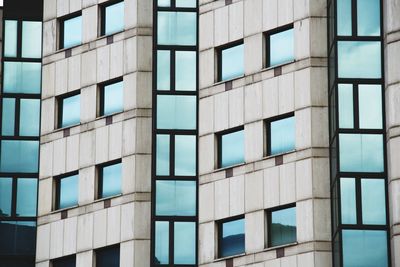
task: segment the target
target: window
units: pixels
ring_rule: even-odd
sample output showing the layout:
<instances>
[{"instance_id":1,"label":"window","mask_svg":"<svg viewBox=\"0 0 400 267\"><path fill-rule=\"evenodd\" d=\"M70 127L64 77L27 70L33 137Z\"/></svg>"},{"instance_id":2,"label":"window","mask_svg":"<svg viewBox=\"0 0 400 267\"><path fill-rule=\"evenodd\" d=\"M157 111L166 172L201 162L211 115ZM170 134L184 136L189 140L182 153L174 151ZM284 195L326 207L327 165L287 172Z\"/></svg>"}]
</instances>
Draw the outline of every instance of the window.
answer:
<instances>
[{"instance_id":1,"label":"window","mask_svg":"<svg viewBox=\"0 0 400 267\"><path fill-rule=\"evenodd\" d=\"M196 96L172 95L157 95L157 129L176 129L191 130L196 129Z\"/></svg>"},{"instance_id":2,"label":"window","mask_svg":"<svg viewBox=\"0 0 400 267\"><path fill-rule=\"evenodd\" d=\"M4 87L3 89L5 93L12 93L35 94L40 94L41 82L41 63L31 62L18 62L4 61Z\"/></svg>"},{"instance_id":3,"label":"window","mask_svg":"<svg viewBox=\"0 0 400 267\"><path fill-rule=\"evenodd\" d=\"M219 168L223 168L231 166L242 163L244 163L244 129L239 129L241 130L232 131L225 133L219 134Z\"/></svg>"},{"instance_id":4,"label":"window","mask_svg":"<svg viewBox=\"0 0 400 267\"><path fill-rule=\"evenodd\" d=\"M122 173L122 164L120 160L119 161L112 163L105 164L98 167L98 198L104 198L113 196L121 194L122 185L121 187Z\"/></svg>"},{"instance_id":5,"label":"window","mask_svg":"<svg viewBox=\"0 0 400 267\"><path fill-rule=\"evenodd\" d=\"M242 218L230 219L219 222L218 237L219 250L218 254L220 258L241 254L245 252L245 221L244 217L240 217Z\"/></svg>"},{"instance_id":6,"label":"window","mask_svg":"<svg viewBox=\"0 0 400 267\"><path fill-rule=\"evenodd\" d=\"M279 246L296 242L297 238L296 237L296 207L292 207L282 208L271 210L267 212L268 228L268 246L270 247Z\"/></svg>"},{"instance_id":7,"label":"window","mask_svg":"<svg viewBox=\"0 0 400 267\"><path fill-rule=\"evenodd\" d=\"M79 15L70 16L67 18L61 19L60 24L60 49L73 47L74 46L80 45L82 42L82 18L81 14L77 14Z\"/></svg>"},{"instance_id":8,"label":"window","mask_svg":"<svg viewBox=\"0 0 400 267\"><path fill-rule=\"evenodd\" d=\"M123 86L124 84L122 80L120 80L113 82L104 84L100 86L100 114L101 116L108 115L119 112L123 112Z\"/></svg>"},{"instance_id":9,"label":"window","mask_svg":"<svg viewBox=\"0 0 400 267\"><path fill-rule=\"evenodd\" d=\"M176 0L176 4L175 2L176 7L191 8L195 8L196 6L196 0ZM161 7L171 7L171 0L158 0L158 6Z\"/></svg>"},{"instance_id":10,"label":"window","mask_svg":"<svg viewBox=\"0 0 400 267\"><path fill-rule=\"evenodd\" d=\"M58 177L56 179L56 209L62 209L75 206L78 204L78 191L79 189L78 182L79 177L77 173L73 174L70 174L66 176Z\"/></svg>"},{"instance_id":11,"label":"window","mask_svg":"<svg viewBox=\"0 0 400 267\"><path fill-rule=\"evenodd\" d=\"M268 155L274 155L283 153L291 151L295 149L295 118L293 114L289 115L289 116L285 115L286 117L269 121L267 123L267 127L268 143L267 145Z\"/></svg>"},{"instance_id":12,"label":"window","mask_svg":"<svg viewBox=\"0 0 400 267\"><path fill-rule=\"evenodd\" d=\"M0 238L0 251L6 255L27 255L31 254L34 255L35 251L36 227L36 221L0 221L0 236L3 238ZM13 265L16 263L14 261L12 265L3 265L6 266L20 266L18 265Z\"/></svg>"},{"instance_id":13,"label":"window","mask_svg":"<svg viewBox=\"0 0 400 267\"><path fill-rule=\"evenodd\" d=\"M117 246L107 247L95 250L95 255L96 259L95 266L98 267L119 267L120 265L120 245L115 245Z\"/></svg>"},{"instance_id":14,"label":"window","mask_svg":"<svg viewBox=\"0 0 400 267\"><path fill-rule=\"evenodd\" d=\"M0 166L0 172L11 173L15 172L20 173L34 173L38 172L38 166L39 143L38 141L10 140L1 140Z\"/></svg>"},{"instance_id":15,"label":"window","mask_svg":"<svg viewBox=\"0 0 400 267\"><path fill-rule=\"evenodd\" d=\"M218 66L218 80L221 81L231 80L232 79L244 75L244 46L243 41L239 41L241 43L229 44L220 48L219 47L218 58L219 59Z\"/></svg>"},{"instance_id":16,"label":"window","mask_svg":"<svg viewBox=\"0 0 400 267\"><path fill-rule=\"evenodd\" d=\"M63 128L72 126L80 123L80 94L72 94L74 95L69 94L64 96L59 97L58 102L58 119L59 117L58 126L59 128Z\"/></svg>"},{"instance_id":17,"label":"window","mask_svg":"<svg viewBox=\"0 0 400 267\"><path fill-rule=\"evenodd\" d=\"M161 180L157 180L156 183L156 216L196 216L196 181L181 181Z\"/></svg>"},{"instance_id":18,"label":"window","mask_svg":"<svg viewBox=\"0 0 400 267\"><path fill-rule=\"evenodd\" d=\"M178 45L195 46L196 42L197 12L179 12L159 11L157 20L158 24L157 35L159 45Z\"/></svg>"},{"instance_id":19,"label":"window","mask_svg":"<svg viewBox=\"0 0 400 267\"><path fill-rule=\"evenodd\" d=\"M52 260L51 262L51 266L54 267L75 267L76 265L76 257L74 254L73 256L69 256Z\"/></svg>"},{"instance_id":20,"label":"window","mask_svg":"<svg viewBox=\"0 0 400 267\"><path fill-rule=\"evenodd\" d=\"M104 35L110 35L124 30L124 1L120 1L120 2L110 4L102 7L102 25L101 34Z\"/></svg>"},{"instance_id":21,"label":"window","mask_svg":"<svg viewBox=\"0 0 400 267\"><path fill-rule=\"evenodd\" d=\"M11 216L12 200L12 185L13 183L12 178L0 178L0 217Z\"/></svg>"},{"instance_id":22,"label":"window","mask_svg":"<svg viewBox=\"0 0 400 267\"><path fill-rule=\"evenodd\" d=\"M266 36L267 40L267 66L269 67L278 65L293 61L294 59L294 36L293 25L289 25L274 31L268 32Z\"/></svg>"}]
</instances>

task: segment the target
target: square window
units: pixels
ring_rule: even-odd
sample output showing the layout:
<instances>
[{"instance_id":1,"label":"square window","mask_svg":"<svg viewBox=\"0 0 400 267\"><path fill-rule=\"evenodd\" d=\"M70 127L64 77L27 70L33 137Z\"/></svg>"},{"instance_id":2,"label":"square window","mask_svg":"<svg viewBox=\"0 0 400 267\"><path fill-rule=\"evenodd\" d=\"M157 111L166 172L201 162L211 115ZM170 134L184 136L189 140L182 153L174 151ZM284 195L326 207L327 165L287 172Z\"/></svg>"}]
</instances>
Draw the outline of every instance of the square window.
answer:
<instances>
[{"instance_id":1,"label":"square window","mask_svg":"<svg viewBox=\"0 0 400 267\"><path fill-rule=\"evenodd\" d=\"M267 33L266 40L267 38L267 67L275 66L290 62L294 60L294 36L293 25L289 25L274 31Z\"/></svg>"},{"instance_id":2,"label":"square window","mask_svg":"<svg viewBox=\"0 0 400 267\"><path fill-rule=\"evenodd\" d=\"M123 111L123 80L119 80L114 82L104 84L100 86L100 116L109 115Z\"/></svg>"},{"instance_id":3,"label":"square window","mask_svg":"<svg viewBox=\"0 0 400 267\"><path fill-rule=\"evenodd\" d=\"M82 17L80 13L78 15L70 16L66 18L60 20L60 49L68 48L76 46L81 44L82 42Z\"/></svg>"},{"instance_id":4,"label":"square window","mask_svg":"<svg viewBox=\"0 0 400 267\"><path fill-rule=\"evenodd\" d=\"M230 131L227 133L221 133L219 136L219 158L218 160L220 169L238 164L244 163L244 129L234 131Z\"/></svg>"},{"instance_id":5,"label":"square window","mask_svg":"<svg viewBox=\"0 0 400 267\"><path fill-rule=\"evenodd\" d=\"M283 118L271 120L272 121L267 122L267 133L268 143L267 145L268 155L274 155L283 153L291 151L295 149L295 118L293 114L290 115Z\"/></svg>"},{"instance_id":6,"label":"square window","mask_svg":"<svg viewBox=\"0 0 400 267\"><path fill-rule=\"evenodd\" d=\"M98 267L119 267L120 265L120 245L115 245L117 246L107 247L95 250L95 255L96 259L95 266Z\"/></svg>"},{"instance_id":7,"label":"square window","mask_svg":"<svg viewBox=\"0 0 400 267\"><path fill-rule=\"evenodd\" d=\"M219 62L218 63L218 80L223 81L230 80L244 75L244 46L243 41L238 42L240 43L230 44L223 47L219 48L218 57Z\"/></svg>"},{"instance_id":8,"label":"square window","mask_svg":"<svg viewBox=\"0 0 400 267\"><path fill-rule=\"evenodd\" d=\"M268 246L271 247L279 246L296 242L297 238L296 231L296 207L289 207L287 208L281 208L277 210L272 210L267 212L268 220Z\"/></svg>"},{"instance_id":9,"label":"square window","mask_svg":"<svg viewBox=\"0 0 400 267\"><path fill-rule=\"evenodd\" d=\"M54 267L75 267L76 265L76 257L74 254L73 256L69 256L52 260L51 262L51 266Z\"/></svg>"},{"instance_id":10,"label":"square window","mask_svg":"<svg viewBox=\"0 0 400 267\"><path fill-rule=\"evenodd\" d=\"M78 173L73 173L75 174L68 174L67 176L57 177L56 180L56 206L55 204L56 209L62 209L75 206L78 204L78 193L79 185L78 187L79 180L78 182L79 177Z\"/></svg>"},{"instance_id":11,"label":"square window","mask_svg":"<svg viewBox=\"0 0 400 267\"><path fill-rule=\"evenodd\" d=\"M118 162L110 163L98 167L98 199L119 195L121 192L122 168L122 164L120 160Z\"/></svg>"},{"instance_id":12,"label":"square window","mask_svg":"<svg viewBox=\"0 0 400 267\"><path fill-rule=\"evenodd\" d=\"M245 252L245 221L244 217L240 217L240 218L225 220L219 223L218 236L219 249L218 254L220 258L241 254Z\"/></svg>"},{"instance_id":13,"label":"square window","mask_svg":"<svg viewBox=\"0 0 400 267\"><path fill-rule=\"evenodd\" d=\"M104 35L110 35L124 30L124 1L120 1L120 2L110 4L102 7L102 25L101 34Z\"/></svg>"},{"instance_id":14,"label":"square window","mask_svg":"<svg viewBox=\"0 0 400 267\"><path fill-rule=\"evenodd\" d=\"M61 128L69 127L80 123L80 93L72 95L68 94L69 95L59 97L58 102L58 127Z\"/></svg>"}]
</instances>

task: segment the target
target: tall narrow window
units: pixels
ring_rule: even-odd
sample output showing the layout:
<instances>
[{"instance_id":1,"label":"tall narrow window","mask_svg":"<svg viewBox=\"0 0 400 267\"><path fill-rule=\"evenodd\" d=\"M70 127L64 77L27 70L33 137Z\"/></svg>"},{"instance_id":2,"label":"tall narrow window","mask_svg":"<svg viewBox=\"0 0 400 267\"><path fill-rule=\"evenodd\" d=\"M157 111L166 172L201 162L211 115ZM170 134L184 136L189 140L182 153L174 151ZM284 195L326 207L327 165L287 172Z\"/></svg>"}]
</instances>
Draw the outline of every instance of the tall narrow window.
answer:
<instances>
[{"instance_id":1,"label":"tall narrow window","mask_svg":"<svg viewBox=\"0 0 400 267\"><path fill-rule=\"evenodd\" d=\"M118 81L108 83L100 85L100 115L102 116L106 115L110 115L114 113L122 112L123 110L123 88L124 84L122 80L118 80Z\"/></svg>"},{"instance_id":2,"label":"tall narrow window","mask_svg":"<svg viewBox=\"0 0 400 267\"><path fill-rule=\"evenodd\" d=\"M267 33L267 66L270 67L290 62L294 60L294 36L293 25L289 25L274 31Z\"/></svg>"},{"instance_id":3,"label":"tall narrow window","mask_svg":"<svg viewBox=\"0 0 400 267\"><path fill-rule=\"evenodd\" d=\"M82 18L81 14L66 18L65 19L61 19L60 24L60 49L73 47L74 46L80 45L82 42Z\"/></svg>"},{"instance_id":4,"label":"tall narrow window","mask_svg":"<svg viewBox=\"0 0 400 267\"><path fill-rule=\"evenodd\" d=\"M233 131L227 133L223 133L219 135L219 166L222 168L232 166L237 164L244 163L244 131L242 128L241 130Z\"/></svg>"},{"instance_id":5,"label":"tall narrow window","mask_svg":"<svg viewBox=\"0 0 400 267\"><path fill-rule=\"evenodd\" d=\"M110 35L124 30L124 1L120 1L120 2L107 5L102 7L102 27L101 34L104 35Z\"/></svg>"},{"instance_id":6,"label":"tall narrow window","mask_svg":"<svg viewBox=\"0 0 400 267\"><path fill-rule=\"evenodd\" d=\"M242 218L225 220L219 223L218 236L219 257L226 257L241 254L245 252L245 220L242 216Z\"/></svg>"},{"instance_id":7,"label":"tall narrow window","mask_svg":"<svg viewBox=\"0 0 400 267\"><path fill-rule=\"evenodd\" d=\"M274 155L283 153L291 151L295 149L295 118L292 114L290 116L279 119L274 120L267 122L267 126L268 130L267 132L268 138L268 144L267 146L268 150L268 155Z\"/></svg>"},{"instance_id":8,"label":"tall narrow window","mask_svg":"<svg viewBox=\"0 0 400 267\"><path fill-rule=\"evenodd\" d=\"M296 242L296 207L290 207L288 208L283 208L276 210L269 211L267 215L268 217L268 243L269 247L279 246Z\"/></svg>"},{"instance_id":9,"label":"tall narrow window","mask_svg":"<svg viewBox=\"0 0 400 267\"><path fill-rule=\"evenodd\" d=\"M242 40L240 43L230 44L219 48L219 53L218 57L219 61L218 68L218 79L221 81L230 80L237 77L244 75L244 45Z\"/></svg>"},{"instance_id":10,"label":"tall narrow window","mask_svg":"<svg viewBox=\"0 0 400 267\"><path fill-rule=\"evenodd\" d=\"M71 175L54 178L56 179L56 206L55 204L56 209L62 209L70 207L72 207L78 204L78 189L79 191L78 182L78 178L79 178L78 174L71 174Z\"/></svg>"},{"instance_id":11,"label":"tall narrow window","mask_svg":"<svg viewBox=\"0 0 400 267\"><path fill-rule=\"evenodd\" d=\"M78 94L62 96L58 99L58 127L60 128L69 127L80 123L80 95L78 92Z\"/></svg>"},{"instance_id":12,"label":"tall narrow window","mask_svg":"<svg viewBox=\"0 0 400 267\"><path fill-rule=\"evenodd\" d=\"M95 250L95 259L96 259L95 263L95 267L119 267L120 265L120 247L121 246L118 245L114 246L102 248Z\"/></svg>"},{"instance_id":13,"label":"tall narrow window","mask_svg":"<svg viewBox=\"0 0 400 267\"><path fill-rule=\"evenodd\" d=\"M121 160L117 162L111 163L104 165L98 166L98 198L104 198L114 196L120 194L122 189L121 185L122 175L122 165Z\"/></svg>"}]
</instances>

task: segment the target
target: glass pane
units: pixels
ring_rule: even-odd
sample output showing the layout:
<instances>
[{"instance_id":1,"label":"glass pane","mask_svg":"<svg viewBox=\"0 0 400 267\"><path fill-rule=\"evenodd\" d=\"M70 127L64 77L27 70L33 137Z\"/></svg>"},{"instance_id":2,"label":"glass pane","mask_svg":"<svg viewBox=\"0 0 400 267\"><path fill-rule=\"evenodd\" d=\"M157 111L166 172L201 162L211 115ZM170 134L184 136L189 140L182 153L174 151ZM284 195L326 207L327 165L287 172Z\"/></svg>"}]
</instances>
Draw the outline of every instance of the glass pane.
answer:
<instances>
[{"instance_id":1,"label":"glass pane","mask_svg":"<svg viewBox=\"0 0 400 267\"><path fill-rule=\"evenodd\" d=\"M352 10L351 5L352 7L352 1L350 0L337 0L337 34L340 36L348 36L352 35L352 16L351 14Z\"/></svg>"},{"instance_id":2,"label":"glass pane","mask_svg":"<svg viewBox=\"0 0 400 267\"><path fill-rule=\"evenodd\" d=\"M7 98L3 98L2 123L2 135L6 136L10 136L14 135L15 123L15 99Z\"/></svg>"},{"instance_id":3,"label":"glass pane","mask_svg":"<svg viewBox=\"0 0 400 267\"><path fill-rule=\"evenodd\" d=\"M160 221L156 221L155 226L155 260L156 264L168 264L169 262L169 222Z\"/></svg>"},{"instance_id":4,"label":"glass pane","mask_svg":"<svg viewBox=\"0 0 400 267\"><path fill-rule=\"evenodd\" d=\"M170 169L169 171L170 163L170 159L169 161L170 153L170 139L169 135L157 135L157 139L156 141L157 145L156 150L157 148L156 155L156 175L169 175Z\"/></svg>"},{"instance_id":5,"label":"glass pane","mask_svg":"<svg viewBox=\"0 0 400 267\"><path fill-rule=\"evenodd\" d=\"M196 252L196 224L193 222L175 222L174 225L174 264L195 264L196 258L195 260Z\"/></svg>"},{"instance_id":6,"label":"glass pane","mask_svg":"<svg viewBox=\"0 0 400 267\"><path fill-rule=\"evenodd\" d=\"M221 246L220 257L225 257L240 254L245 252L245 219L239 219L233 221L222 223L222 240L219 240Z\"/></svg>"},{"instance_id":7,"label":"glass pane","mask_svg":"<svg viewBox=\"0 0 400 267\"><path fill-rule=\"evenodd\" d=\"M175 58L176 56L175 69L175 74L176 78L175 85L175 89L178 91L196 91L196 72L197 74L196 65L196 52L190 51L176 51Z\"/></svg>"},{"instance_id":8,"label":"glass pane","mask_svg":"<svg viewBox=\"0 0 400 267\"><path fill-rule=\"evenodd\" d=\"M20 104L20 135L23 136L38 136L39 134L40 116L40 100L38 99L21 99Z\"/></svg>"},{"instance_id":9,"label":"glass pane","mask_svg":"<svg viewBox=\"0 0 400 267\"><path fill-rule=\"evenodd\" d=\"M294 32L292 28L291 29L274 34L270 35L270 53L269 51L270 66L272 66L281 64L295 60L294 59Z\"/></svg>"},{"instance_id":10,"label":"glass pane","mask_svg":"<svg viewBox=\"0 0 400 267\"><path fill-rule=\"evenodd\" d=\"M163 7L170 7L171 4L170 3L171 0L158 0L158 6Z\"/></svg>"},{"instance_id":11,"label":"glass pane","mask_svg":"<svg viewBox=\"0 0 400 267\"><path fill-rule=\"evenodd\" d=\"M383 139L382 135L376 134L340 134L339 137L340 161L340 170L343 172L383 172L384 170L383 165Z\"/></svg>"},{"instance_id":12,"label":"glass pane","mask_svg":"<svg viewBox=\"0 0 400 267\"><path fill-rule=\"evenodd\" d=\"M82 44L82 18L83 17L79 16L64 21L64 31L63 35L64 39L63 42L63 47L61 48L67 48Z\"/></svg>"},{"instance_id":13,"label":"glass pane","mask_svg":"<svg viewBox=\"0 0 400 267\"><path fill-rule=\"evenodd\" d=\"M339 78L381 78L381 45L379 41L338 41L338 72Z\"/></svg>"},{"instance_id":14,"label":"glass pane","mask_svg":"<svg viewBox=\"0 0 400 267\"><path fill-rule=\"evenodd\" d=\"M65 177L60 179L60 189L59 203L59 207L57 208L61 209L74 206L78 204L78 175L72 175L74 176Z\"/></svg>"},{"instance_id":15,"label":"glass pane","mask_svg":"<svg viewBox=\"0 0 400 267\"><path fill-rule=\"evenodd\" d=\"M17 184L17 203L16 212L17 216L32 216L32 217L36 216L36 212L37 190L37 179L35 178L30 179L26 178L19 178Z\"/></svg>"},{"instance_id":16,"label":"glass pane","mask_svg":"<svg viewBox=\"0 0 400 267\"><path fill-rule=\"evenodd\" d=\"M182 7L195 8L196 6L196 0L176 0L176 7Z\"/></svg>"},{"instance_id":17,"label":"glass pane","mask_svg":"<svg viewBox=\"0 0 400 267\"><path fill-rule=\"evenodd\" d=\"M121 162L113 165L107 166L103 168L102 192L101 197L103 198L112 196L120 194L121 192L122 166Z\"/></svg>"},{"instance_id":18,"label":"glass pane","mask_svg":"<svg viewBox=\"0 0 400 267\"><path fill-rule=\"evenodd\" d=\"M17 26L18 22L15 20L5 20L5 24L4 31L5 29L4 39L5 37L4 44L4 57L16 57L17 55L17 32L18 34Z\"/></svg>"},{"instance_id":19,"label":"glass pane","mask_svg":"<svg viewBox=\"0 0 400 267\"><path fill-rule=\"evenodd\" d=\"M196 22L197 20L195 12L166 12L158 12L158 31L157 36L158 40L158 44L163 45L196 45L196 34Z\"/></svg>"},{"instance_id":20,"label":"glass pane","mask_svg":"<svg viewBox=\"0 0 400 267\"><path fill-rule=\"evenodd\" d=\"M182 135L176 135L175 138L175 175L182 176L192 176L196 175L196 136Z\"/></svg>"},{"instance_id":21,"label":"glass pane","mask_svg":"<svg viewBox=\"0 0 400 267\"><path fill-rule=\"evenodd\" d=\"M109 6L105 8L105 34L107 35L122 31L123 31L124 27L124 1L117 3Z\"/></svg>"},{"instance_id":22,"label":"glass pane","mask_svg":"<svg viewBox=\"0 0 400 267\"><path fill-rule=\"evenodd\" d=\"M118 246L114 246L112 247L108 247L101 249L99 249L95 251L96 259L96 267L119 267L120 265L120 247Z\"/></svg>"},{"instance_id":23,"label":"glass pane","mask_svg":"<svg viewBox=\"0 0 400 267\"><path fill-rule=\"evenodd\" d=\"M104 86L104 114L102 115L107 115L123 111L123 81L119 81L121 82L114 83L106 86Z\"/></svg>"},{"instance_id":24,"label":"glass pane","mask_svg":"<svg viewBox=\"0 0 400 267\"><path fill-rule=\"evenodd\" d=\"M157 50L157 90L170 90L170 59L170 51L159 50L158 52Z\"/></svg>"},{"instance_id":25,"label":"glass pane","mask_svg":"<svg viewBox=\"0 0 400 267\"><path fill-rule=\"evenodd\" d=\"M0 221L0 236L3 238L0 238L0 250L3 254L14 255L35 255L36 226L35 222L29 221ZM15 264L10 266L16 266Z\"/></svg>"},{"instance_id":26,"label":"glass pane","mask_svg":"<svg viewBox=\"0 0 400 267\"><path fill-rule=\"evenodd\" d=\"M380 36L380 0L357 0L357 30L359 36Z\"/></svg>"},{"instance_id":27,"label":"glass pane","mask_svg":"<svg viewBox=\"0 0 400 267\"><path fill-rule=\"evenodd\" d=\"M242 130L235 132L223 135L222 134L221 155L221 168L234 165L239 164L244 162L244 132L245 131Z\"/></svg>"},{"instance_id":28,"label":"glass pane","mask_svg":"<svg viewBox=\"0 0 400 267\"><path fill-rule=\"evenodd\" d=\"M18 93L39 94L41 87L41 63L15 62L4 62L4 92L9 93Z\"/></svg>"},{"instance_id":29,"label":"glass pane","mask_svg":"<svg viewBox=\"0 0 400 267\"><path fill-rule=\"evenodd\" d=\"M76 265L76 256L74 255L75 256L62 257L64 258L53 260L52 263L51 267L75 267Z\"/></svg>"},{"instance_id":30,"label":"glass pane","mask_svg":"<svg viewBox=\"0 0 400 267\"><path fill-rule=\"evenodd\" d=\"M22 26L22 57L27 58L41 58L42 42L42 23L37 21L23 21Z\"/></svg>"},{"instance_id":31,"label":"glass pane","mask_svg":"<svg viewBox=\"0 0 400 267\"><path fill-rule=\"evenodd\" d=\"M356 206L356 198L355 179L353 178L341 178L340 181L340 187L341 193L340 191L341 199L340 197L341 205L341 218L342 224L355 224L357 223L357 219L356 215L357 211Z\"/></svg>"},{"instance_id":32,"label":"glass pane","mask_svg":"<svg viewBox=\"0 0 400 267\"><path fill-rule=\"evenodd\" d=\"M361 182L362 207L362 218L363 224L386 225L386 214L385 189L385 179L362 179Z\"/></svg>"},{"instance_id":33,"label":"glass pane","mask_svg":"<svg viewBox=\"0 0 400 267\"><path fill-rule=\"evenodd\" d=\"M271 147L270 149L271 155L273 155L291 151L295 149L295 117L293 116L291 117L271 122L270 129L270 143Z\"/></svg>"},{"instance_id":34,"label":"glass pane","mask_svg":"<svg viewBox=\"0 0 400 267\"><path fill-rule=\"evenodd\" d=\"M221 64L222 62L221 71L221 80L229 80L243 75L244 73L244 46L243 44L233 47L222 50L221 57L222 55Z\"/></svg>"},{"instance_id":35,"label":"glass pane","mask_svg":"<svg viewBox=\"0 0 400 267\"><path fill-rule=\"evenodd\" d=\"M289 208L271 212L271 224L270 235L271 233L270 242L270 246L278 246L291 243L296 242L296 207L291 207L293 208Z\"/></svg>"},{"instance_id":36,"label":"glass pane","mask_svg":"<svg viewBox=\"0 0 400 267\"><path fill-rule=\"evenodd\" d=\"M196 185L195 181L160 181L162 180L156 182L156 215L161 216L196 216Z\"/></svg>"},{"instance_id":37,"label":"glass pane","mask_svg":"<svg viewBox=\"0 0 400 267\"><path fill-rule=\"evenodd\" d=\"M387 231L363 230L343 230L342 236L343 242L343 266L348 267L388 267L388 260L387 235Z\"/></svg>"},{"instance_id":38,"label":"glass pane","mask_svg":"<svg viewBox=\"0 0 400 267\"><path fill-rule=\"evenodd\" d=\"M383 125L382 120L382 92L381 85L359 85L359 120L360 128L367 129L365 128L376 129L382 129Z\"/></svg>"},{"instance_id":39,"label":"glass pane","mask_svg":"<svg viewBox=\"0 0 400 267\"><path fill-rule=\"evenodd\" d=\"M196 129L196 96L184 96L162 95L157 95L157 129Z\"/></svg>"},{"instance_id":40,"label":"glass pane","mask_svg":"<svg viewBox=\"0 0 400 267\"><path fill-rule=\"evenodd\" d=\"M353 85L351 84L339 84L338 87L339 103L339 128L354 128L354 121L353 108Z\"/></svg>"},{"instance_id":41,"label":"glass pane","mask_svg":"<svg viewBox=\"0 0 400 267\"><path fill-rule=\"evenodd\" d=\"M13 172L32 173L36 173L38 170L38 165L39 141L24 141L3 140L1 143L0 172Z\"/></svg>"},{"instance_id":42,"label":"glass pane","mask_svg":"<svg viewBox=\"0 0 400 267\"><path fill-rule=\"evenodd\" d=\"M0 178L0 216L11 216L11 212L12 194L12 178Z\"/></svg>"},{"instance_id":43,"label":"glass pane","mask_svg":"<svg viewBox=\"0 0 400 267\"><path fill-rule=\"evenodd\" d=\"M80 123L80 94L73 96L65 98L61 101L63 102L62 107L62 119L61 128L74 125Z\"/></svg>"}]
</instances>

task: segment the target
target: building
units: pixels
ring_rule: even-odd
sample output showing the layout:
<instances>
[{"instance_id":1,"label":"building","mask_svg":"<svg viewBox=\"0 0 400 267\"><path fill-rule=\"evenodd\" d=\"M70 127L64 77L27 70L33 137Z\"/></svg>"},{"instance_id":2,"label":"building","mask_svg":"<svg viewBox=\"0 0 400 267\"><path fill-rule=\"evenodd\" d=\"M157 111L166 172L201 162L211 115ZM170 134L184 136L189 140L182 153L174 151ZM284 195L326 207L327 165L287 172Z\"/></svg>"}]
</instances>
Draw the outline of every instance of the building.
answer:
<instances>
[{"instance_id":1,"label":"building","mask_svg":"<svg viewBox=\"0 0 400 267\"><path fill-rule=\"evenodd\" d=\"M147 267L151 266L254 267L400 267L400 133L400 17L400 2L396 0L54 0L5 0L2 10L2 77L0 101L0 267Z\"/></svg>"}]
</instances>

